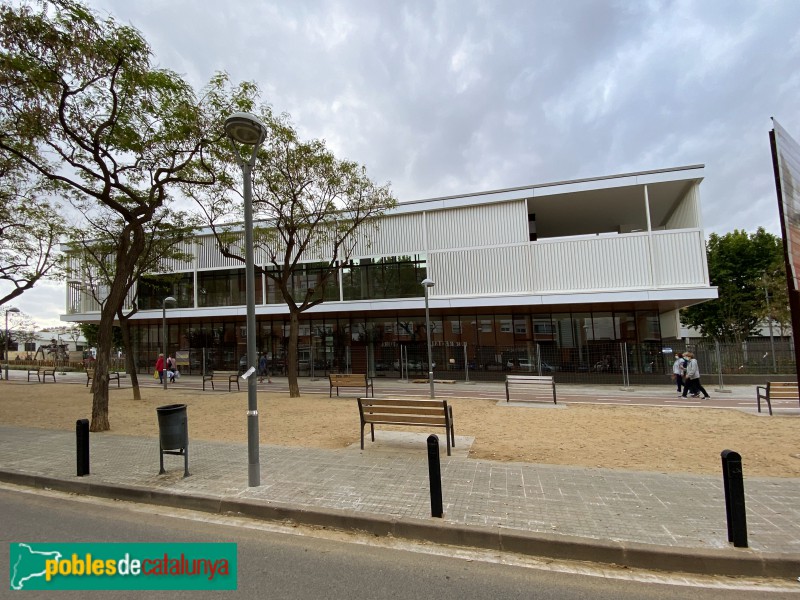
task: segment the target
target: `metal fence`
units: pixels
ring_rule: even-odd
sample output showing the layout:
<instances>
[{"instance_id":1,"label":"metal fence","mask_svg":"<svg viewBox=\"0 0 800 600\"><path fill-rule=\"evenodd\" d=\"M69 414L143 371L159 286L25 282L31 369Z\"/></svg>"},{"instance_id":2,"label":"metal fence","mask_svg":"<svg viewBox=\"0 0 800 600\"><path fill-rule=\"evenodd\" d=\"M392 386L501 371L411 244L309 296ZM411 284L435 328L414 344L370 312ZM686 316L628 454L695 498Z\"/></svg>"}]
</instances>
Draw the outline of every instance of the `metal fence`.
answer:
<instances>
[{"instance_id":1,"label":"metal fence","mask_svg":"<svg viewBox=\"0 0 800 600\"><path fill-rule=\"evenodd\" d=\"M790 339L757 340L740 343L718 343L712 340L626 342L585 340L579 343L569 340L521 343L513 346L482 346L451 342L432 342L433 373L436 378L466 381L502 381L509 374L553 375L558 382L612 384L626 386L637 384L666 384L671 376L675 353L691 350L695 353L705 382L728 376L733 381L749 375L752 381L761 381L773 374L790 376L795 373L794 348ZM298 374L302 377L324 377L331 373L367 373L371 376L400 379L426 379L429 369L425 340L412 343L367 343L338 346L301 346L298 350ZM199 374L205 369L244 370L246 359L232 349L189 348L176 352L182 373ZM140 372L151 372L157 356L154 350L135 355ZM270 356L270 371L276 375L285 375L286 356L277 352Z\"/></svg>"}]
</instances>

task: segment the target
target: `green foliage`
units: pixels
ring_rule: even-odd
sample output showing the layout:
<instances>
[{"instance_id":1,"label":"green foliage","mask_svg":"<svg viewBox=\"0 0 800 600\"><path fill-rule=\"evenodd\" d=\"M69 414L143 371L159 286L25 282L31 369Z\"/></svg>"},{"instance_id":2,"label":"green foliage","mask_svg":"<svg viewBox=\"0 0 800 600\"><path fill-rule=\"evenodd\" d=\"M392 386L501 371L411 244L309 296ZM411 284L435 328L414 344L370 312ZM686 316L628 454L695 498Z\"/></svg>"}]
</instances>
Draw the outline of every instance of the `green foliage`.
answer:
<instances>
[{"instance_id":1,"label":"green foliage","mask_svg":"<svg viewBox=\"0 0 800 600\"><path fill-rule=\"evenodd\" d=\"M291 310L303 311L323 301L322 290L345 261L352 256L358 243L368 241L377 219L396 204L388 185L378 185L369 178L364 167L353 161L337 159L322 140L302 141L287 115L275 115L268 106L261 106L258 117L267 129L267 136L256 157L253 169L253 193L254 241L257 253L266 256L265 264L258 265L278 286ZM216 236L223 254L244 262L242 226L243 214L241 161L248 159L235 152L250 152L252 147L236 148L215 147L215 163L218 175L217 186L186 191L197 200ZM292 289L293 274L303 269L303 263L316 258L326 260L317 271L319 279L302 294Z\"/></svg>"},{"instance_id":2,"label":"green foliage","mask_svg":"<svg viewBox=\"0 0 800 600\"><path fill-rule=\"evenodd\" d=\"M299 314L324 301L326 289L361 242L364 251L379 217L396 204L388 185L378 185L369 178L364 167L352 161L337 159L322 140L302 140L286 115L275 115L269 106L260 106L257 115L267 130L266 139L255 155L252 147L214 146L214 159L218 180L214 187L186 189L196 199L217 239L222 254L245 263L245 254L241 224L244 209L242 171L252 169L252 189L255 255L267 257L257 267L274 282L289 310L290 316L290 332L288 348L288 367L290 396L300 395L296 377L297 321ZM314 271L315 281L301 278L305 283L301 288L294 284L305 272L304 263L322 261ZM242 88L248 93L238 95L255 105L255 86ZM253 111L245 103L240 110Z\"/></svg>"},{"instance_id":3,"label":"green foliage","mask_svg":"<svg viewBox=\"0 0 800 600\"><path fill-rule=\"evenodd\" d=\"M138 31L108 18L102 19L85 6L72 0L24 1L0 5L0 157L18 161L25 170L57 189L60 196L77 208L82 219L75 227L98 236L98 258L91 267L114 263L105 274L90 274L103 300L97 340L99 381L106 382L93 388L92 431L108 430L108 382L102 377L113 342L112 324L121 312L137 272L147 261L148 225L169 209L178 186L212 185L215 181L214 167L206 158L208 150L224 140L223 119L228 107L239 106L216 77L206 94L198 98L189 84L174 72L153 66L150 47ZM111 236L117 236L113 245L108 245Z\"/></svg>"},{"instance_id":4,"label":"green foliage","mask_svg":"<svg viewBox=\"0 0 800 600\"><path fill-rule=\"evenodd\" d=\"M97 347L98 341L99 325L95 323L79 323L78 326L86 341L88 347ZM124 347L121 330L118 326L113 326L113 349L125 349Z\"/></svg>"},{"instance_id":5,"label":"green foliage","mask_svg":"<svg viewBox=\"0 0 800 600\"><path fill-rule=\"evenodd\" d=\"M44 277L60 275L63 262L58 250L59 241L66 231L66 225L61 213L61 207L48 196L55 190L52 185L40 178L16 157L0 150L0 283L8 284L0 297L0 307L33 287Z\"/></svg>"},{"instance_id":6,"label":"green foliage","mask_svg":"<svg viewBox=\"0 0 800 600\"><path fill-rule=\"evenodd\" d=\"M740 341L756 333L759 325L766 315L765 285L777 292L781 287L781 280L785 294L786 282L783 272L783 247L781 239L760 228L753 234L738 230L721 236L712 233L707 243L707 255L710 284L718 288L718 299L687 308L680 312L682 324L698 328L703 336L715 338L723 341ZM788 306L788 296L781 297L777 294L770 307L773 316L777 315L781 306Z\"/></svg>"}]
</instances>

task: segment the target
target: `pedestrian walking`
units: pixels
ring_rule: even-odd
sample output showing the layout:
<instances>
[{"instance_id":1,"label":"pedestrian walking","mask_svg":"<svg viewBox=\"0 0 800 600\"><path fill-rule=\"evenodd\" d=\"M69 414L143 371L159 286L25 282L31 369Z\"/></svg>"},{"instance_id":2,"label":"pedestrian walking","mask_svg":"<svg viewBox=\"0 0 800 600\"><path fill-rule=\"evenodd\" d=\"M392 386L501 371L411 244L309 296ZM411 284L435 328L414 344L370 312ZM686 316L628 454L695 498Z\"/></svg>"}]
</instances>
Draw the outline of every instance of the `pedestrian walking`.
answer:
<instances>
[{"instance_id":1,"label":"pedestrian walking","mask_svg":"<svg viewBox=\"0 0 800 600\"><path fill-rule=\"evenodd\" d=\"M177 368L177 363L175 358L171 356L167 356L167 370L168 380L170 383L174 383L176 378Z\"/></svg>"},{"instance_id":2,"label":"pedestrian walking","mask_svg":"<svg viewBox=\"0 0 800 600\"><path fill-rule=\"evenodd\" d=\"M263 382L264 377L267 377L268 383L272 383L272 382L269 370L269 365L268 356L266 352L260 356L258 366L259 382Z\"/></svg>"},{"instance_id":3,"label":"pedestrian walking","mask_svg":"<svg viewBox=\"0 0 800 600\"><path fill-rule=\"evenodd\" d=\"M700 372L697 360L692 352L687 352L683 354L688 360L686 368L687 381L685 383L684 390L681 397L687 398L687 392L691 392L692 397L699 397L700 393L702 392L704 400L710 397L705 389L702 385L700 379Z\"/></svg>"},{"instance_id":4,"label":"pedestrian walking","mask_svg":"<svg viewBox=\"0 0 800 600\"><path fill-rule=\"evenodd\" d=\"M677 387L677 393L681 394L683 386L683 379L685 371L686 362L681 353L675 353L675 360L673 364L673 378Z\"/></svg>"},{"instance_id":5,"label":"pedestrian walking","mask_svg":"<svg viewBox=\"0 0 800 600\"><path fill-rule=\"evenodd\" d=\"M165 367L165 361L163 353L160 353L156 362L155 369L158 374L159 382L161 384L163 384L163 380Z\"/></svg>"}]
</instances>

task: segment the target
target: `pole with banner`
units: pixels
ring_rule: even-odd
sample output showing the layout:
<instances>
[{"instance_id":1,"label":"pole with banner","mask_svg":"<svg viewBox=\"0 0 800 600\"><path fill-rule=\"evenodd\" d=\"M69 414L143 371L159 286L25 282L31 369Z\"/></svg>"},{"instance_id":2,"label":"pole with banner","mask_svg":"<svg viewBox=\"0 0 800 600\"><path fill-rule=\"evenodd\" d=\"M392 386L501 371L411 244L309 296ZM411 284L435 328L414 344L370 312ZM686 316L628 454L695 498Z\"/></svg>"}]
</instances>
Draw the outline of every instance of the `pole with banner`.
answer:
<instances>
[{"instance_id":1,"label":"pole with banner","mask_svg":"<svg viewBox=\"0 0 800 600\"><path fill-rule=\"evenodd\" d=\"M794 348L800 347L800 286L797 281L800 276L800 145L773 119L773 129L769 132L781 228L784 245L784 253ZM800 355L795 351L794 355L798 380L800 385Z\"/></svg>"}]
</instances>

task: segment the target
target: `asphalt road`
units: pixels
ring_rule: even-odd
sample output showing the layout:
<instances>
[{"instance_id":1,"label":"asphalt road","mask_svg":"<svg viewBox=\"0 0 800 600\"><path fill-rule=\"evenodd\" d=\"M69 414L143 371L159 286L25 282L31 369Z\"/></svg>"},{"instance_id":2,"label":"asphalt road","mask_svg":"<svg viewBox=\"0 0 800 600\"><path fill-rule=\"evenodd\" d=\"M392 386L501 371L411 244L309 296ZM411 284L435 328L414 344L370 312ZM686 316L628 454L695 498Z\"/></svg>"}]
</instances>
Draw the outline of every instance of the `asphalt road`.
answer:
<instances>
[{"instance_id":1,"label":"asphalt road","mask_svg":"<svg viewBox=\"0 0 800 600\"><path fill-rule=\"evenodd\" d=\"M708 580L690 585L669 585L634 578L605 577L585 566L581 572L499 564L489 555L464 558L377 546L364 539L327 539L302 531L300 535L272 530L240 520L179 511L173 516L163 514L167 509L78 498L46 492L32 492L3 487L0 491L3 537L0 558L7 566L10 542L237 542L239 591L226 593L226 598L299 599L435 598L439 600L504 599L591 599L595 600L722 599L730 600L780 597L783 593L746 589L734 589L732 580ZM59 592L57 597L150 598L202 598L216 596L221 592ZM54 594L27 591L24 598L50 598ZM0 597L16 597L5 580ZM652 577L653 581L665 581L665 577ZM717 585L713 590L702 586L706 584Z\"/></svg>"}]
</instances>

